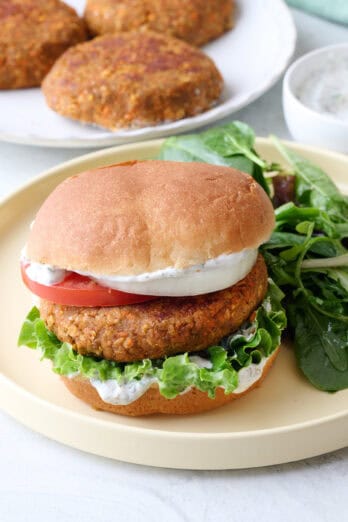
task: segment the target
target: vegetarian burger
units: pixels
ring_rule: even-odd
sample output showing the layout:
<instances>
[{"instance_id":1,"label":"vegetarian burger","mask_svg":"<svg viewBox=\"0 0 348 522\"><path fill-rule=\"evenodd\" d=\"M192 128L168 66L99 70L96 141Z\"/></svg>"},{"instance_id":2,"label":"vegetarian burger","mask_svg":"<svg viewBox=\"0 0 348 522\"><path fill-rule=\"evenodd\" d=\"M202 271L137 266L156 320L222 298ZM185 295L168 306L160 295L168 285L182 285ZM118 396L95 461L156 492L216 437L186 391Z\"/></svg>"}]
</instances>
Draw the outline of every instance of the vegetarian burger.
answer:
<instances>
[{"instance_id":1,"label":"vegetarian burger","mask_svg":"<svg viewBox=\"0 0 348 522\"><path fill-rule=\"evenodd\" d=\"M268 196L252 177L230 168L206 164L159 161L134 161L85 172L67 179L52 192L39 210L30 232L21 260L22 277L28 287L39 299L39 306L31 310L21 330L19 344L39 349L73 394L98 409L126 415L144 415L154 413L194 413L218 407L240 396L260 383L276 356L285 319L280 303L282 294L268 278L265 263L257 248L270 237L274 224L274 212Z\"/></svg>"}]
</instances>

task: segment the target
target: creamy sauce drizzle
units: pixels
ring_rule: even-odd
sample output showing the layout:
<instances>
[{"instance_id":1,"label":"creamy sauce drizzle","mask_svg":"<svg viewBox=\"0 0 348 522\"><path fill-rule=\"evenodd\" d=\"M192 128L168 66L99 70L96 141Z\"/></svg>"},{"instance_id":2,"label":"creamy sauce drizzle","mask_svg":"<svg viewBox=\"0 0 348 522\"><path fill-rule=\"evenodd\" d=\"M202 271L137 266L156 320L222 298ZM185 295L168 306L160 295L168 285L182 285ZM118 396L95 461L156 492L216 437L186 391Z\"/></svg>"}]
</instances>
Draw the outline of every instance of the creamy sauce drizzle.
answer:
<instances>
[{"instance_id":1,"label":"creamy sauce drizzle","mask_svg":"<svg viewBox=\"0 0 348 522\"><path fill-rule=\"evenodd\" d=\"M103 401L115 405L128 405L140 398L152 385L157 383L157 378L144 376L142 379L129 381L128 383L119 383L115 380L111 380L102 381L98 379L90 379L90 383L96 390ZM238 373L239 382L238 387L234 390L233 394L238 394L242 393L260 379L264 368L269 358L263 358L259 364L252 363L247 367L241 369ZM200 367L211 368L211 361L198 356L190 356L190 361L195 363ZM182 394L186 393L190 390L189 386Z\"/></svg>"},{"instance_id":2,"label":"creamy sauce drizzle","mask_svg":"<svg viewBox=\"0 0 348 522\"><path fill-rule=\"evenodd\" d=\"M158 379L145 376L142 379L121 383L113 379L102 381L98 379L90 379L90 383L97 391L100 397L104 402L115 405L127 405L135 401L139 398L149 389L151 385L158 381L156 380Z\"/></svg>"},{"instance_id":3,"label":"creamy sauce drizzle","mask_svg":"<svg viewBox=\"0 0 348 522\"><path fill-rule=\"evenodd\" d=\"M251 270L257 258L258 249L245 249L239 252L230 254L224 254L209 260L202 264L180 269L169 267L161 270L134 275L120 275L116 276L77 271L81 275L87 276L102 286L130 293L159 296L190 296L214 292L232 286L245 277ZM26 270L28 275L32 280L47 286L59 283L68 275L69 271L48 265L29 261L24 258L29 264Z\"/></svg>"},{"instance_id":4,"label":"creamy sauce drizzle","mask_svg":"<svg viewBox=\"0 0 348 522\"><path fill-rule=\"evenodd\" d=\"M30 279L39 283L46 286L51 286L58 283L63 281L67 275L67 271L63 269L59 269L52 266L38 263L34 262L30 262L26 269L27 274Z\"/></svg>"},{"instance_id":5,"label":"creamy sauce drizzle","mask_svg":"<svg viewBox=\"0 0 348 522\"><path fill-rule=\"evenodd\" d=\"M260 379L264 368L269 358L270 357L263 358L259 364L252 363L246 367L241 369L238 373L238 377L239 381L238 386L233 393L236 394L242 393L247 390L250 386Z\"/></svg>"}]
</instances>

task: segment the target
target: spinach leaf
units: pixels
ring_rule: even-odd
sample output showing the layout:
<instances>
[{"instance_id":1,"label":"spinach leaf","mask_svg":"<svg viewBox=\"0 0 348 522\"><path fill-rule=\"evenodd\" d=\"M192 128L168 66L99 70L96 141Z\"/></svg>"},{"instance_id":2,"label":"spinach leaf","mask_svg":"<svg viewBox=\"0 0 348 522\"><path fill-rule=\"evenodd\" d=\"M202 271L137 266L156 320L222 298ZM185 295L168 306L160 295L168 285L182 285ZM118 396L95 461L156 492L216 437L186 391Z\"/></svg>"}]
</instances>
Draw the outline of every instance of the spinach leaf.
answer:
<instances>
[{"instance_id":1,"label":"spinach leaf","mask_svg":"<svg viewBox=\"0 0 348 522\"><path fill-rule=\"evenodd\" d=\"M344 323L327 318L312 308L305 299L301 298L294 301L288 309L288 317L294 332L295 351L299 367L312 384L321 390L330 391L337 391L348 387L348 328Z\"/></svg>"},{"instance_id":2,"label":"spinach leaf","mask_svg":"<svg viewBox=\"0 0 348 522\"><path fill-rule=\"evenodd\" d=\"M254 149L255 136L253 131L250 127L243 123L237 121L229 124L213 128L207 131L198 134L186 135L168 138L162 146L159 155L159 159L175 161L187 161L202 162L231 167L240 170L249 174L261 185L268 195L270 194L269 186L264 176L263 172L267 165L257 154Z\"/></svg>"},{"instance_id":3,"label":"spinach leaf","mask_svg":"<svg viewBox=\"0 0 348 522\"><path fill-rule=\"evenodd\" d=\"M196 134L192 135L188 135L173 137L166 139L160 150L159 159L172 161L195 162L202 162L225 166L231 166L228 159L221 155L213 149L206 145L200 134ZM252 168L252 162L248 161L248 169Z\"/></svg>"},{"instance_id":4,"label":"spinach leaf","mask_svg":"<svg viewBox=\"0 0 348 522\"><path fill-rule=\"evenodd\" d=\"M234 122L224 125L216 127L202 133L202 140L209 148L216 151L220 155L224 157L229 157L237 154L242 154L260 167L265 167L266 163L257 155L253 148L254 147L255 137L254 131L246 124L235 120Z\"/></svg>"},{"instance_id":5,"label":"spinach leaf","mask_svg":"<svg viewBox=\"0 0 348 522\"><path fill-rule=\"evenodd\" d=\"M255 180L265 191L268 196L270 196L270 189L268 184L264 176L263 170L262 169L259 165L255 164L254 165L253 172L252 170L251 174Z\"/></svg>"}]
</instances>

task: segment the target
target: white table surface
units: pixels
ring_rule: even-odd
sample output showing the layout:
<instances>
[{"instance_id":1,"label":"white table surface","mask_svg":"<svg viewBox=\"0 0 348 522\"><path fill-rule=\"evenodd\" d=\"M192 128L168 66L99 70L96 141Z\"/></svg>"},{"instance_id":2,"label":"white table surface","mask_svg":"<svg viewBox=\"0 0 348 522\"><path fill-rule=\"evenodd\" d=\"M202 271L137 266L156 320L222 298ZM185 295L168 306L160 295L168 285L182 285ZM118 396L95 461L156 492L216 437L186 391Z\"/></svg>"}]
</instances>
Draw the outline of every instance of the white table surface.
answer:
<instances>
[{"instance_id":1,"label":"white table surface","mask_svg":"<svg viewBox=\"0 0 348 522\"><path fill-rule=\"evenodd\" d=\"M348 448L328 455L296 463L251 470L215 472L201 472L164 470L121 463L94 456L63 446L25 428L0 411L0 522L43 522L60 521L87 522L130 521L173 522L266 521L348 521L347 497L348 483ZM5 196L28 179L50 167L86 152L86 150L59 150L0 144L0 197ZM281 104L281 82L262 97L234 116L252 125L258 134L266 136L271 132L283 138L290 138L283 119ZM297 57L319 46L348 41L348 29L293 10L298 32Z\"/></svg>"}]
</instances>

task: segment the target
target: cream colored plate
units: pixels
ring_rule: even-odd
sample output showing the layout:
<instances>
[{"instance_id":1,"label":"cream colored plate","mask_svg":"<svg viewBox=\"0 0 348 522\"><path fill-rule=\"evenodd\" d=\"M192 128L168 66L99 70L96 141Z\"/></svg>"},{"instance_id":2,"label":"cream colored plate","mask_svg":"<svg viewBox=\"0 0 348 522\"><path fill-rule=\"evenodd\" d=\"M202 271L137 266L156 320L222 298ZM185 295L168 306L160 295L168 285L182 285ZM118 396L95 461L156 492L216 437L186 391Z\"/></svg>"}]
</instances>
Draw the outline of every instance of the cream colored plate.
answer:
<instances>
[{"instance_id":1,"label":"cream colored plate","mask_svg":"<svg viewBox=\"0 0 348 522\"><path fill-rule=\"evenodd\" d=\"M55 186L65 178L86 169L132 159L144 159L156 156L161 140L114 148L84 156L53 169L28 184L0 205L0 407L26 425L56 440L88 452L130 462L165 467L199 469L220 469L262 466L296 460L320 454L344 447L348 444L348 390L334 394L320 392L307 383L296 368L293 352L289 347L284 346L273 369L261 388L221 409L200 415L184 417L156 416L134 419L94 411L71 395L57 377L49 370L49 364L38 362L38 354L26 348L16 348L16 340L20 326L31 305L31 297L20 281L18 263L20 250L25 242L29 225L42 201ZM342 189L348 192L348 157L292 144L292 147L327 170ZM274 161L281 161L268 140L259 139L257 148L263 156Z\"/></svg>"}]
</instances>

